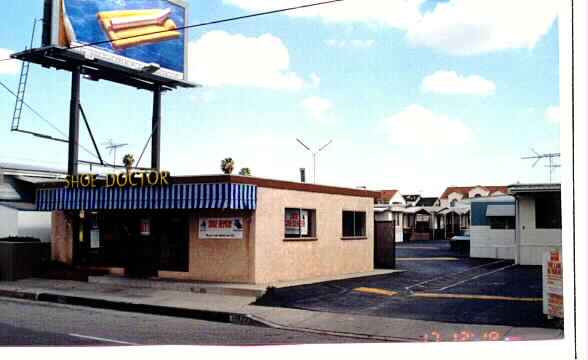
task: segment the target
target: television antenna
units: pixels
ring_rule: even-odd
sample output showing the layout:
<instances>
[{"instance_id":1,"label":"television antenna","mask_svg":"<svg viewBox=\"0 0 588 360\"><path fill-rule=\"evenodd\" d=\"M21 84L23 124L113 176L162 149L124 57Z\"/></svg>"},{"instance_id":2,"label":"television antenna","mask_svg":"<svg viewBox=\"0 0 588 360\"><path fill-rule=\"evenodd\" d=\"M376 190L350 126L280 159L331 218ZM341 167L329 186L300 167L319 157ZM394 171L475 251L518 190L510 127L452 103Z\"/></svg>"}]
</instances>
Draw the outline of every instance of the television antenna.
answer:
<instances>
[{"instance_id":1,"label":"television antenna","mask_svg":"<svg viewBox=\"0 0 588 360\"><path fill-rule=\"evenodd\" d=\"M109 155L113 153L114 154L113 159L113 170L115 170L116 166L116 153L118 148L121 148L128 145L127 143L117 143L113 142L113 138L108 140L110 141L103 143L109 151Z\"/></svg>"},{"instance_id":2,"label":"television antenna","mask_svg":"<svg viewBox=\"0 0 588 360\"><path fill-rule=\"evenodd\" d=\"M307 145L303 143L300 139L296 138L297 142L299 143L310 152L312 153L313 157L313 183L317 184L316 183L316 155L330 144L331 144L333 140L331 140L316 151L313 152Z\"/></svg>"},{"instance_id":3,"label":"television antenna","mask_svg":"<svg viewBox=\"0 0 588 360\"><path fill-rule=\"evenodd\" d=\"M550 184L552 181L552 177L553 169L561 166L558 164L553 164L553 158L558 157L560 157L560 153L550 153L540 154L533 149L530 150L537 156L523 157L520 159L536 159L532 166L534 168L541 159L545 158L549 159L549 164L545 166L549 168L549 180Z\"/></svg>"}]
</instances>

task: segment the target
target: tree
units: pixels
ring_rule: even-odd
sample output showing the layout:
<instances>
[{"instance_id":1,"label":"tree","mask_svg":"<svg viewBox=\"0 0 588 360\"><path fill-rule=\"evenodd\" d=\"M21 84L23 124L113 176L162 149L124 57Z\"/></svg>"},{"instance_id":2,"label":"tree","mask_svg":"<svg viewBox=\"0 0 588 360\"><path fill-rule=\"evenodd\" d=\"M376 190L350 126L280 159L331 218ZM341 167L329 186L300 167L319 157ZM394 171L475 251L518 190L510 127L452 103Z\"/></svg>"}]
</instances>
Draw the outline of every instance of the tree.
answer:
<instances>
[{"instance_id":1,"label":"tree","mask_svg":"<svg viewBox=\"0 0 588 360\"><path fill-rule=\"evenodd\" d=\"M232 158L229 157L224 159L221 162L221 169L224 174L232 174L232 173L234 169L234 162Z\"/></svg>"},{"instance_id":2,"label":"tree","mask_svg":"<svg viewBox=\"0 0 588 360\"><path fill-rule=\"evenodd\" d=\"M123 163L126 169L127 173L131 171L130 170L133 166L135 162L134 156L131 154L125 154L123 158Z\"/></svg>"},{"instance_id":3,"label":"tree","mask_svg":"<svg viewBox=\"0 0 588 360\"><path fill-rule=\"evenodd\" d=\"M251 170L249 168L245 167L246 168L242 168L239 172L239 175L244 176L251 176Z\"/></svg>"}]
</instances>

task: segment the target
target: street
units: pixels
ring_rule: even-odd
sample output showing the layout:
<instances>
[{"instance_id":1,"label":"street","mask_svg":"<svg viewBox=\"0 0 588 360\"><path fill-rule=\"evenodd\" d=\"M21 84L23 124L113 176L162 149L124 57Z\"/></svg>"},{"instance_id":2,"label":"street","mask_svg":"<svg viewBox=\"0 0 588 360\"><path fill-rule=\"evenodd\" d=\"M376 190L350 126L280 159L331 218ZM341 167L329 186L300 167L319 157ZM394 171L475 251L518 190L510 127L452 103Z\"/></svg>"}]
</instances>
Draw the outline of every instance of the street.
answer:
<instances>
[{"instance_id":1,"label":"street","mask_svg":"<svg viewBox=\"0 0 588 360\"><path fill-rule=\"evenodd\" d=\"M366 340L355 338L330 336L252 326L244 326L198 320L115 311L6 298L0 298L0 346L90 346L145 345L236 345L358 343L367 342Z\"/></svg>"}]
</instances>

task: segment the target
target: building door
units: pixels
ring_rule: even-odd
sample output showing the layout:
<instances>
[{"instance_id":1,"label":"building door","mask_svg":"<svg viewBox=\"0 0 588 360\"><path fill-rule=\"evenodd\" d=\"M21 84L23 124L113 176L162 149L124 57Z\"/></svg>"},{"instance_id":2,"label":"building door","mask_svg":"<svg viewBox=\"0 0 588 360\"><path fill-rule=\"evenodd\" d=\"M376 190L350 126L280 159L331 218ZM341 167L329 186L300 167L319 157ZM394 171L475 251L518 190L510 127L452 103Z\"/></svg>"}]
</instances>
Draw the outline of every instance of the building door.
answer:
<instances>
[{"instance_id":1,"label":"building door","mask_svg":"<svg viewBox=\"0 0 588 360\"><path fill-rule=\"evenodd\" d=\"M375 222L374 229L375 229L374 260L374 264L376 268L386 268L391 269L395 268L395 260L396 256L395 251L396 248L395 243L395 223L392 221L387 221L385 222Z\"/></svg>"}]
</instances>

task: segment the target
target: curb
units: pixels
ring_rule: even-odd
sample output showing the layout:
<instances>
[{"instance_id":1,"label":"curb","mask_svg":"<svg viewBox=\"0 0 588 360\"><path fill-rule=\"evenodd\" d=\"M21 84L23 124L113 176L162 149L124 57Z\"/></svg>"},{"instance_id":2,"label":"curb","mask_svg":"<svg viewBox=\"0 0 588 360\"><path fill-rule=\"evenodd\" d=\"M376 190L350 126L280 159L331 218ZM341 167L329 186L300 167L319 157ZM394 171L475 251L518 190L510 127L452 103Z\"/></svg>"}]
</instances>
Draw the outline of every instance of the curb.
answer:
<instances>
[{"instance_id":1,"label":"curb","mask_svg":"<svg viewBox=\"0 0 588 360\"><path fill-rule=\"evenodd\" d=\"M294 327L281 325L251 314L230 312L178 308L155 305L151 305L121 302L44 292L31 292L15 290L8 290L0 289L0 296L44 302L88 307L138 313L186 318L232 324L246 326L255 326L300 332L343 337L377 341L398 342L414 342L415 339L390 337L364 334L358 334L328 330L319 330L315 329Z\"/></svg>"},{"instance_id":2,"label":"curb","mask_svg":"<svg viewBox=\"0 0 588 360\"><path fill-rule=\"evenodd\" d=\"M385 336L342 332L330 330L320 330L308 328L303 328L280 325L253 315L248 315L252 320L260 323L267 327L283 330L317 334L360 339L390 342L410 342L410 343L423 341L422 339L406 338Z\"/></svg>"},{"instance_id":3,"label":"curb","mask_svg":"<svg viewBox=\"0 0 588 360\"><path fill-rule=\"evenodd\" d=\"M207 310L178 308L165 306L141 304L90 298L43 292L30 292L15 290L8 290L0 289L0 296L45 302L63 304L130 312L185 318L241 325L268 327L265 324L255 319L250 314Z\"/></svg>"}]
</instances>

